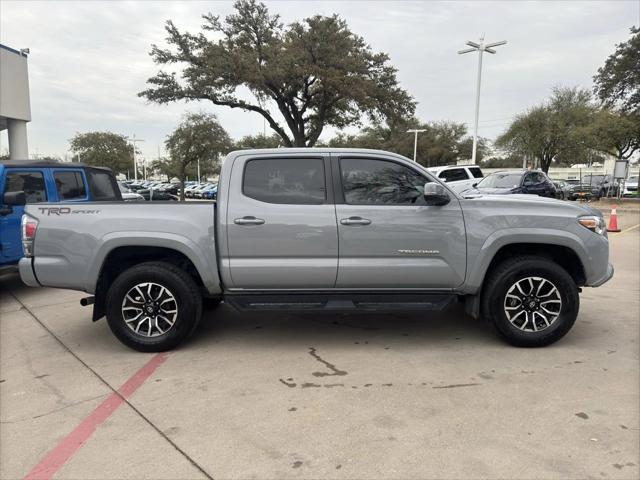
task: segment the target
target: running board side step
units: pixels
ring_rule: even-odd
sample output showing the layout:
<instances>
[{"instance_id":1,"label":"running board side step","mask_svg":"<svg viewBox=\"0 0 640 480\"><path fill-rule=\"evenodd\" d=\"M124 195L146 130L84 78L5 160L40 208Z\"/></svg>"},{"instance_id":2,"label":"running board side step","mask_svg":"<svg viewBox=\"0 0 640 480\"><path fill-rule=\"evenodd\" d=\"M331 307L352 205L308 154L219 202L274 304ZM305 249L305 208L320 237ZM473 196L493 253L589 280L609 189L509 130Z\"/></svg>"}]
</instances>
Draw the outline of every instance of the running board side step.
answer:
<instances>
[{"instance_id":1,"label":"running board side step","mask_svg":"<svg viewBox=\"0 0 640 480\"><path fill-rule=\"evenodd\" d=\"M435 311L444 310L457 296L449 293L424 293L420 294L412 293L367 293L325 294L290 293L286 294L225 294L225 301L237 309L243 311L264 311L268 310L305 311Z\"/></svg>"}]
</instances>

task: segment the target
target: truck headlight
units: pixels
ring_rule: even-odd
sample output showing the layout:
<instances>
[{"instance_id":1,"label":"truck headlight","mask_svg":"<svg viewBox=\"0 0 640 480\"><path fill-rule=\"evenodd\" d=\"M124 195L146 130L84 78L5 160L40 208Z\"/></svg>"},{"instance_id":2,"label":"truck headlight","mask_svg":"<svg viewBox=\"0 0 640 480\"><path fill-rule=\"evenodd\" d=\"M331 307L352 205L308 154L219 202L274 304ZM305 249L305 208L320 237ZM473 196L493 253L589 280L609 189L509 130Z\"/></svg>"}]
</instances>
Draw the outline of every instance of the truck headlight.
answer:
<instances>
[{"instance_id":1,"label":"truck headlight","mask_svg":"<svg viewBox=\"0 0 640 480\"><path fill-rule=\"evenodd\" d=\"M582 216L578 218L578 222L583 226L596 233L603 236L606 232L606 225L603 217L598 216L594 215L589 215L587 216Z\"/></svg>"}]
</instances>

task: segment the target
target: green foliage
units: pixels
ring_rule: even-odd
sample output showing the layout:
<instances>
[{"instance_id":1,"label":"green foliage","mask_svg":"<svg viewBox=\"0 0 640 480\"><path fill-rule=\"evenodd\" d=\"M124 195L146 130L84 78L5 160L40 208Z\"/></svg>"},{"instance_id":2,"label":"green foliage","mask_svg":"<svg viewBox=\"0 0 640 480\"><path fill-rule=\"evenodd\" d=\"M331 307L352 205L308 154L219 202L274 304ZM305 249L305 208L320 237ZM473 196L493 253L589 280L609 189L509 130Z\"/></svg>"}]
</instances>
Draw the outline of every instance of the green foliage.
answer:
<instances>
[{"instance_id":1,"label":"green foliage","mask_svg":"<svg viewBox=\"0 0 640 480\"><path fill-rule=\"evenodd\" d=\"M184 182L190 169L197 168L198 159L200 162L201 174L212 173L219 169L219 159L220 155L228 152L231 148L232 142L228 134L219 123L214 115L203 113L187 113L181 123L165 141L165 145L171 157L160 165L167 172L178 178L181 184L180 191L181 200L184 200Z\"/></svg>"},{"instance_id":2,"label":"green foliage","mask_svg":"<svg viewBox=\"0 0 640 480\"><path fill-rule=\"evenodd\" d=\"M558 157L575 159L572 164L587 156L588 152L592 145L592 141L586 128L591 122L596 108L592 105L590 93L586 90L575 88L554 88L551 98L547 101L517 116L505 133L498 137L495 144L512 154L525 155L537 160L544 172L548 172L551 162Z\"/></svg>"},{"instance_id":3,"label":"green foliage","mask_svg":"<svg viewBox=\"0 0 640 480\"><path fill-rule=\"evenodd\" d=\"M626 114L609 110L600 110L594 117L592 122L587 128L586 134L591 137L593 148L605 153L614 155L620 159L628 159L632 157L634 153L640 150L640 116L631 114Z\"/></svg>"},{"instance_id":4,"label":"green foliage","mask_svg":"<svg viewBox=\"0 0 640 480\"><path fill-rule=\"evenodd\" d=\"M504 157L493 157L486 160L482 162L481 166L484 168L521 168L523 165L523 158L518 155L511 155Z\"/></svg>"},{"instance_id":5,"label":"green foliage","mask_svg":"<svg viewBox=\"0 0 640 480\"><path fill-rule=\"evenodd\" d=\"M245 136L234 142L233 150L252 149L277 148L282 146L282 139L276 134L267 136L260 134L254 136L250 135Z\"/></svg>"},{"instance_id":6,"label":"green foliage","mask_svg":"<svg viewBox=\"0 0 640 480\"><path fill-rule=\"evenodd\" d=\"M599 99L607 106L611 108L617 108L626 113L640 115L640 28L631 27L631 37L628 41L618 44L614 53L608 57L603 67L599 68L594 78L595 85L594 90Z\"/></svg>"},{"instance_id":7,"label":"green foliage","mask_svg":"<svg viewBox=\"0 0 640 480\"><path fill-rule=\"evenodd\" d=\"M391 125L375 124L364 129L358 135L349 135L341 133L323 145L331 147L348 147L380 149L394 152L413 159L414 143L414 134L406 131L410 129L422 129L427 130L418 134L417 157L417 162L425 166L433 166L454 164L459 160L471 158L471 151L472 139L466 135L467 131L465 124L453 122L436 122L420 123L416 118L406 122L397 122ZM484 158L489 149L485 139L479 139L478 146L478 159Z\"/></svg>"},{"instance_id":8,"label":"green foliage","mask_svg":"<svg viewBox=\"0 0 640 480\"><path fill-rule=\"evenodd\" d=\"M79 156L80 160L84 163L91 165L109 167L116 173L125 173L133 169L133 146L129 143L124 135L107 132L95 131L97 132L77 133L70 141L70 149L75 157Z\"/></svg>"},{"instance_id":9,"label":"green foliage","mask_svg":"<svg viewBox=\"0 0 640 480\"><path fill-rule=\"evenodd\" d=\"M211 13L203 17L202 33L181 33L171 21L166 22L168 49L152 46L151 56L156 64L169 66L184 65L181 76L163 70L148 80L150 88L138 94L152 102L165 103L181 100L208 100L214 104L258 113L263 116L285 146L314 146L325 126L344 127L360 123L363 114L373 121L410 117L415 109L415 103L410 95L398 85L395 68L389 64L388 54L373 52L363 38L351 32L346 22L337 15L325 16L318 15L284 26L277 15L270 14L266 6L253 0L240 0L235 3L235 13L222 20ZM249 90L254 100L248 100L238 92ZM285 121L284 127L275 115L276 110Z\"/></svg>"}]
</instances>

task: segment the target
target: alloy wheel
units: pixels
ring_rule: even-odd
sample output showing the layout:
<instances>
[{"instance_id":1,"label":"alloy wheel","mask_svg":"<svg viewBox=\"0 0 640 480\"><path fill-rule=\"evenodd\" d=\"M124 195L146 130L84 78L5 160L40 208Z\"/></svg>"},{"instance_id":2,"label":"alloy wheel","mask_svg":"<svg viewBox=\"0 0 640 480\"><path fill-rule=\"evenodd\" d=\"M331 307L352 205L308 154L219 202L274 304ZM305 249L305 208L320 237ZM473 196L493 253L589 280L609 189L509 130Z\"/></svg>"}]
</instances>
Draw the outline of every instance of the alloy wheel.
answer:
<instances>
[{"instance_id":1,"label":"alloy wheel","mask_svg":"<svg viewBox=\"0 0 640 480\"><path fill-rule=\"evenodd\" d=\"M155 337L165 334L174 326L178 313L178 307L176 299L172 292L165 287L157 283L145 282L136 285L128 290L123 300L121 309L124 322L134 333L146 337Z\"/></svg>"},{"instance_id":2,"label":"alloy wheel","mask_svg":"<svg viewBox=\"0 0 640 480\"><path fill-rule=\"evenodd\" d=\"M525 332L537 332L549 328L558 318L562 310L562 302L559 290L553 283L546 279L539 277L526 277L514 283L507 291L504 302L504 311L509 322L517 328Z\"/></svg>"}]
</instances>

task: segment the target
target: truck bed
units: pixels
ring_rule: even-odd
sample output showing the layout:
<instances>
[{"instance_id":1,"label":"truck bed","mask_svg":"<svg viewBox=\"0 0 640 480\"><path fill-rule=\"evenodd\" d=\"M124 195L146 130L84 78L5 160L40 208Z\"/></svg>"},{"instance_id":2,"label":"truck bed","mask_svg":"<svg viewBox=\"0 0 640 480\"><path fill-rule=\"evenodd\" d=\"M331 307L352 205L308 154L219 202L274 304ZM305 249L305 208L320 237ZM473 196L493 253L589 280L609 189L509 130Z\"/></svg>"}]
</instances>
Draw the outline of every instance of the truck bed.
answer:
<instances>
[{"instance_id":1,"label":"truck bed","mask_svg":"<svg viewBox=\"0 0 640 480\"><path fill-rule=\"evenodd\" d=\"M95 281L106 258L124 248L173 249L181 253L191 261L197 270L208 293L215 294L221 292L216 259L215 222L216 205L211 203L195 203L158 202L148 203L91 202L82 204L68 203L47 203L28 205L25 210L28 215L38 220L34 258L21 260L30 262L36 282L49 286L81 290L95 294ZM60 275L61 270L67 274Z\"/></svg>"}]
</instances>

